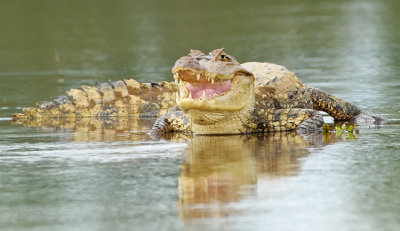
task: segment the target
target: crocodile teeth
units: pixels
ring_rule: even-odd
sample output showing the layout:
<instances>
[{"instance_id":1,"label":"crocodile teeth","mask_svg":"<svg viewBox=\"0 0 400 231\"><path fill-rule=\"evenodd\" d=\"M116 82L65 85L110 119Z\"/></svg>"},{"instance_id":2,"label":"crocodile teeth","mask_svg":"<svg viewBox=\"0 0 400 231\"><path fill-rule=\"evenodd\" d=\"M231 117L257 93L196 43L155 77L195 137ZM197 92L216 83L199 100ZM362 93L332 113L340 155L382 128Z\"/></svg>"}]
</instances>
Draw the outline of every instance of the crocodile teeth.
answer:
<instances>
[{"instance_id":1,"label":"crocodile teeth","mask_svg":"<svg viewBox=\"0 0 400 231\"><path fill-rule=\"evenodd\" d=\"M179 95L177 91L176 93L176 97L179 101Z\"/></svg>"},{"instance_id":2,"label":"crocodile teeth","mask_svg":"<svg viewBox=\"0 0 400 231\"><path fill-rule=\"evenodd\" d=\"M211 79L211 84L214 84L214 79Z\"/></svg>"},{"instance_id":3,"label":"crocodile teeth","mask_svg":"<svg viewBox=\"0 0 400 231\"><path fill-rule=\"evenodd\" d=\"M197 77L198 82L200 79L200 74L198 72Z\"/></svg>"},{"instance_id":4,"label":"crocodile teeth","mask_svg":"<svg viewBox=\"0 0 400 231\"><path fill-rule=\"evenodd\" d=\"M190 91L188 98L192 99L192 95Z\"/></svg>"},{"instance_id":5,"label":"crocodile teeth","mask_svg":"<svg viewBox=\"0 0 400 231\"><path fill-rule=\"evenodd\" d=\"M201 97L202 98L206 98L206 93L204 89Z\"/></svg>"}]
</instances>

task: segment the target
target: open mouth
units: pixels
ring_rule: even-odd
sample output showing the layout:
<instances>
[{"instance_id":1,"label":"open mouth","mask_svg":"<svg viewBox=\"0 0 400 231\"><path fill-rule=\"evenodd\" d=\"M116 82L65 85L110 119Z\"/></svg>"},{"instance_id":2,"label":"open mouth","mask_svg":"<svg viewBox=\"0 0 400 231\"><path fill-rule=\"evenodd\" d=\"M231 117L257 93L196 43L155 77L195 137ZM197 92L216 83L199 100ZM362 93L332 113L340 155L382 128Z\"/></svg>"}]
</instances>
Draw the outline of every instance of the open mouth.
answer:
<instances>
[{"instance_id":1,"label":"open mouth","mask_svg":"<svg viewBox=\"0 0 400 231\"><path fill-rule=\"evenodd\" d=\"M213 81L213 83L200 83L192 82L194 83L187 82L186 85L187 89L189 93L189 98L197 99L202 97L208 99L219 95L225 92L230 89L232 82L232 80L227 80L225 81Z\"/></svg>"},{"instance_id":2,"label":"open mouth","mask_svg":"<svg viewBox=\"0 0 400 231\"><path fill-rule=\"evenodd\" d=\"M219 96L223 95L225 92L229 91L232 85L235 80L234 75L222 75L218 76L202 71L199 72L195 70L187 69L182 69L174 72L174 77L176 82L185 86L186 91L181 90L178 96L181 100L182 98L197 99L212 99Z\"/></svg>"},{"instance_id":3,"label":"open mouth","mask_svg":"<svg viewBox=\"0 0 400 231\"><path fill-rule=\"evenodd\" d=\"M250 73L243 69L227 74L218 73L218 74L208 72L204 70L200 70L189 68L178 68L173 70L174 80L178 84L179 90L176 95L176 101L179 107L183 110L188 110L190 109L208 111L239 111L246 107L252 98L252 88L254 81L254 76Z\"/></svg>"}]
</instances>

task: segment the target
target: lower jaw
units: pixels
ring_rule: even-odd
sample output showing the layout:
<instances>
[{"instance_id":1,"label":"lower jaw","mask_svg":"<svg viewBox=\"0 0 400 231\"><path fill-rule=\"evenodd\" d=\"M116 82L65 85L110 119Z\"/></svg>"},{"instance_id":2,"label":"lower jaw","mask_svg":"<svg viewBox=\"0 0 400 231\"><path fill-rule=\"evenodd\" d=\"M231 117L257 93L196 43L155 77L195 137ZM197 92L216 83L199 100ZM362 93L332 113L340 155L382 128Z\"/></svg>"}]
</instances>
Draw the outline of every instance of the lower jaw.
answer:
<instances>
[{"instance_id":1,"label":"lower jaw","mask_svg":"<svg viewBox=\"0 0 400 231\"><path fill-rule=\"evenodd\" d=\"M211 112L205 113L202 111L190 110L188 114L188 118L190 122L192 132L197 135L216 135L235 134L248 133L248 126L242 122L248 122L250 117L250 116L242 112L226 113L215 113Z\"/></svg>"},{"instance_id":2,"label":"lower jaw","mask_svg":"<svg viewBox=\"0 0 400 231\"><path fill-rule=\"evenodd\" d=\"M222 111L226 112L230 112L239 111L245 108L247 104L247 103L248 102L244 101L239 102L234 105L228 105L223 101L224 102L219 102L214 100L204 99L199 99L193 100L195 99L184 98L177 102L178 106L183 110L195 109L200 110L211 111L222 112Z\"/></svg>"},{"instance_id":3,"label":"lower jaw","mask_svg":"<svg viewBox=\"0 0 400 231\"><path fill-rule=\"evenodd\" d=\"M191 108L193 109L184 108L180 105L180 107L186 115L190 122L191 126L191 130L194 134L201 135L211 135L234 134L238 134L247 133L250 131L249 124L251 124L255 101L254 98L248 98L250 99L244 102L247 102L243 109L234 111L222 110L219 106L218 110L206 110L202 108Z\"/></svg>"}]
</instances>

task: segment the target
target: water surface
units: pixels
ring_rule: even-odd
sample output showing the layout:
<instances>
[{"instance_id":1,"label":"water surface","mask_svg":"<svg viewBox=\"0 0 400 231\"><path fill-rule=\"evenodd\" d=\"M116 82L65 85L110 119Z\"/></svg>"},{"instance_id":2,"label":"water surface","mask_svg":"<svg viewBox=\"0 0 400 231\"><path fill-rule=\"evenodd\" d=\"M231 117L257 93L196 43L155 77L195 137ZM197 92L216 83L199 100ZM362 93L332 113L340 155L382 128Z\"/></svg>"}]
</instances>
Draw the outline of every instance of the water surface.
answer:
<instances>
[{"instance_id":1,"label":"water surface","mask_svg":"<svg viewBox=\"0 0 400 231\"><path fill-rule=\"evenodd\" d=\"M95 230L126 229L149 230L255 230L329 230L396 230L400 225L400 138L400 80L400 44L399 17L400 4L396 1L343 1L217 1L186 2L182 1L62 1L5 1L0 9L1 28L0 49L0 189L0 230ZM171 137L161 140L152 140L146 133L152 122L151 118L134 125L118 125L98 123L50 127L32 127L12 124L8 119L11 113L81 85L133 77L141 81L172 81L170 70L176 59L194 49L208 51L221 47L241 61L266 61L281 64L294 71L303 82L325 90L370 111L384 114L390 121L381 127L359 126L360 132L354 140L347 136L301 136L294 134L271 134L259 136Z\"/></svg>"}]
</instances>

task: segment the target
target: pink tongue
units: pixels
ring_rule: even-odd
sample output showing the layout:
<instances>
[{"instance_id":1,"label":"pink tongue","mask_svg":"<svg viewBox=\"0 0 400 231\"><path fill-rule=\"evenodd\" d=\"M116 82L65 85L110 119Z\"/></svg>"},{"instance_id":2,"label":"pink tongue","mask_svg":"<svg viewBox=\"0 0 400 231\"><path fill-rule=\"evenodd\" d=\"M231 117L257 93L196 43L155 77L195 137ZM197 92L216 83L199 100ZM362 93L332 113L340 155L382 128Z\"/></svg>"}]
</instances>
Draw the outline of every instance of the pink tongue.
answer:
<instances>
[{"instance_id":1,"label":"pink tongue","mask_svg":"<svg viewBox=\"0 0 400 231\"><path fill-rule=\"evenodd\" d=\"M213 84L209 83L196 83L192 85L191 83L187 82L187 87L188 91L192 94L192 98L195 99L202 97L204 93L202 92L205 92L205 97L208 99L212 97L214 93L218 95L226 91L230 88L231 84L231 80L221 82L217 82Z\"/></svg>"}]
</instances>

